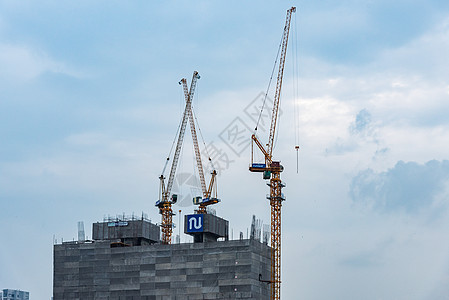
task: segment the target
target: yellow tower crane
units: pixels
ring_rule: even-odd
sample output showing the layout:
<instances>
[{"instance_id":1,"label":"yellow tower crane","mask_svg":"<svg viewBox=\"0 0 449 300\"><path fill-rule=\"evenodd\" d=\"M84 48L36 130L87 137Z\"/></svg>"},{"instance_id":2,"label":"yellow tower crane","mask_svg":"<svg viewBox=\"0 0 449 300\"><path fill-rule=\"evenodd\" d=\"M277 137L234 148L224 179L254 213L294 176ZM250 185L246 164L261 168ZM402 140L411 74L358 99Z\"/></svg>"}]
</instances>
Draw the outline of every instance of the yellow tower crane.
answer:
<instances>
[{"instance_id":1,"label":"yellow tower crane","mask_svg":"<svg viewBox=\"0 0 449 300\"><path fill-rule=\"evenodd\" d=\"M192 109L192 102L197 81L200 77L197 71L194 71L191 83L190 89L188 89L187 80L183 77L179 83L183 87L186 104L180 127L175 151L167 185L165 185L165 179L164 174L170 158L168 157L160 178L160 197L156 204L159 209L162 216L162 243L170 244L173 227L172 220L173 215L172 204L175 204L177 200L177 195L173 193L170 197L184 137L186 128L187 120L189 120L193 143L195 152L196 162L199 174L203 197L197 197L193 198L194 204L199 205L198 213L207 214L206 207L209 205L218 203L220 201L216 195L216 182L215 178L217 174L216 169L211 172L212 177L208 188L206 184L201 158L201 154L199 149L194 117Z\"/></svg>"},{"instance_id":2,"label":"yellow tower crane","mask_svg":"<svg viewBox=\"0 0 449 300\"><path fill-rule=\"evenodd\" d=\"M170 159L168 156L160 178L160 193L159 200L156 202L156 206L159 207L159 211L162 216L161 229L162 227L162 237L161 242L165 244L171 244L171 239L173 227L172 218L174 214L171 205L177 202L177 195L175 194L171 195L171 190L173 186L175 176L186 128L187 120L192 113L191 111L192 101L197 81L200 77L197 71L194 71L190 88L186 95L186 101L185 110L184 110L180 127L175 151L167 185L165 185L165 178L164 173ZM186 79L182 79L181 82L186 82ZM192 131L194 133L194 127Z\"/></svg>"},{"instance_id":3,"label":"yellow tower crane","mask_svg":"<svg viewBox=\"0 0 449 300\"><path fill-rule=\"evenodd\" d=\"M280 174L283 170L283 166L277 161L272 160L273 156L272 151L277 123L284 69L289 33L291 18L292 13L297 10L294 6L287 11L286 21L282 38L279 65L276 88L273 106L270 130L268 142L265 148L254 133L252 136L252 146L251 165L248 169L252 172L263 172L263 179L270 179L270 195L266 197L270 200L271 212L271 280L269 281L271 285L271 299L280 300L281 268L281 211L282 203L285 199L281 189L286 185L280 180ZM255 143L264 156L264 163L254 163L253 159L254 143Z\"/></svg>"}]
</instances>

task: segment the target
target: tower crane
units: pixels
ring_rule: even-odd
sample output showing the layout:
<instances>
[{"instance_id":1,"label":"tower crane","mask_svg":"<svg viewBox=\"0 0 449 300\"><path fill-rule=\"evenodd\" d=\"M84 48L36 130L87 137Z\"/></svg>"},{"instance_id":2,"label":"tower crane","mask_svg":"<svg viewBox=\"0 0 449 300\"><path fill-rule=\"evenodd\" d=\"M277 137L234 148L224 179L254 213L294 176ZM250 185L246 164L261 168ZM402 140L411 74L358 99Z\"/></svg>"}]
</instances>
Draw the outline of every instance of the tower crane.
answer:
<instances>
[{"instance_id":1,"label":"tower crane","mask_svg":"<svg viewBox=\"0 0 449 300\"><path fill-rule=\"evenodd\" d=\"M171 244L171 239L173 227L172 218L174 214L171 206L177 202L177 195L175 194L171 195L171 190L173 186L175 176L186 128L187 120L191 114L191 109L192 101L197 81L200 77L197 71L194 71L190 88L186 95L186 103L182 118L175 151L171 167L167 185L165 185L165 179L164 174L170 158L168 156L160 178L160 194L159 199L156 203L156 206L159 207L159 211L162 216L162 220L161 224L162 230L162 243L167 244Z\"/></svg>"},{"instance_id":2,"label":"tower crane","mask_svg":"<svg viewBox=\"0 0 449 300\"><path fill-rule=\"evenodd\" d=\"M280 180L280 174L284 169L279 161L273 161L273 148L275 133L277 125L278 114L285 62L289 33L291 18L292 13L296 12L296 7L291 7L287 12L286 21L282 38L278 73L277 78L277 82L273 106L270 130L268 142L265 148L259 140L255 133L251 136L252 142L252 147L251 164L249 168L250 172L263 172L263 178L271 181L267 184L270 188L270 194L266 197L270 201L271 211L271 278L270 282L271 286L271 299L280 300L281 268L281 211L282 203L285 199L281 189L286 185ZM254 163L253 158L254 148L255 143L264 156L264 163Z\"/></svg>"},{"instance_id":3,"label":"tower crane","mask_svg":"<svg viewBox=\"0 0 449 300\"><path fill-rule=\"evenodd\" d=\"M208 188L206 184L197 136L192 108L192 103L197 81L200 77L197 71L194 71L191 83L190 89L188 89L187 80L183 77L179 83L183 87L186 104L183 115L179 132L174 156L167 185L165 185L165 179L164 174L170 158L167 158L164 168L160 177L160 197L156 204L159 209L162 216L162 243L170 244L173 226L172 221L173 212L171 206L177 202L177 194L172 194L170 199L171 191L173 184L181 150L186 128L187 120L189 120L193 143L194 145L196 161L199 174L203 196L193 198L194 204L199 205L198 213L207 213L206 208L209 205L218 203L220 201L216 196L216 178L217 173L215 169L211 172L212 177Z\"/></svg>"}]
</instances>

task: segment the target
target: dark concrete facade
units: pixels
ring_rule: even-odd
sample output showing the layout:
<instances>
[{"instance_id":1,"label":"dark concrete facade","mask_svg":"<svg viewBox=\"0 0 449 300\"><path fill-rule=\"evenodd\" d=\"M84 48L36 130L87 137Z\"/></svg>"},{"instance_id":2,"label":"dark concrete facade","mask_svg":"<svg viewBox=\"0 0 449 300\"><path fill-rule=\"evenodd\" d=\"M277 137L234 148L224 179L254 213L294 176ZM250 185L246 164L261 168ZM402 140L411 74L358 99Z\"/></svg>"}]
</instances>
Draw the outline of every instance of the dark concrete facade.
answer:
<instances>
[{"instance_id":1,"label":"dark concrete facade","mask_svg":"<svg viewBox=\"0 0 449 300\"><path fill-rule=\"evenodd\" d=\"M123 220L117 219L113 221L101 222L93 223L92 230L92 234L93 240L110 240L116 243L121 243L128 246L146 245L160 242L160 227L142 218L143 219Z\"/></svg>"},{"instance_id":2,"label":"dark concrete facade","mask_svg":"<svg viewBox=\"0 0 449 300\"><path fill-rule=\"evenodd\" d=\"M143 299L161 300L202 299L269 299L269 285L258 280L261 273L263 279L270 279L270 247L255 240L236 240L205 243L174 244L170 245L155 244L125 247L111 247L111 240L81 243L73 242L54 245L54 275L53 288L54 300L63 299L124 299L128 300Z\"/></svg>"}]
</instances>

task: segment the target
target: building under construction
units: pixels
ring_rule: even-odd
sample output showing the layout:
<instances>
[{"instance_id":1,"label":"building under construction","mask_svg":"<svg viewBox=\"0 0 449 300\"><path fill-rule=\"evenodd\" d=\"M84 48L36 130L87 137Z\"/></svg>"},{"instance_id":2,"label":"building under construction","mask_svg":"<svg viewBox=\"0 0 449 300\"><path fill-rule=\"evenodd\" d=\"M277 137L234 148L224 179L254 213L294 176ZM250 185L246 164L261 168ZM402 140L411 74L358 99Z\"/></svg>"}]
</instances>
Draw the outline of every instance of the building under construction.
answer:
<instances>
[{"instance_id":1,"label":"building under construction","mask_svg":"<svg viewBox=\"0 0 449 300\"><path fill-rule=\"evenodd\" d=\"M286 185L280 178L284 169L279 160L274 159L273 151L277 125L281 91L291 18L297 8L293 7L288 10L279 51L279 67L267 146L257 135L260 117L251 138L251 160L249 171L263 173L262 179L269 181L270 192L267 197L271 211L271 223L270 248L267 244L268 238L262 243L257 238L244 240L241 234L240 240L229 240L229 222L210 213L208 207L221 201L217 198L216 177L217 173L209 156L212 171L209 185L206 184L196 130L195 117L192 110L192 101L197 81L200 77L196 70L193 75L189 89L185 77L179 83L183 88L186 104L174 143L176 147L173 156L171 150L159 179L160 183L159 199L155 202L162 219L159 227L143 217L139 220L135 219L119 218L93 224L92 240L63 243L54 246L54 299L265 299L280 300L281 285L281 212L282 204L285 199L282 189ZM178 197L172 190L183 143L187 123L189 121L195 153L196 165L201 185L202 196L194 197L193 203L198 206L194 214L185 216L184 225L185 233L193 236L193 243L172 243L173 223L173 212L172 205L176 204ZM263 161L254 161L254 149L259 149L263 157ZM168 179L164 174L171 161Z\"/></svg>"},{"instance_id":2,"label":"building under construction","mask_svg":"<svg viewBox=\"0 0 449 300\"><path fill-rule=\"evenodd\" d=\"M228 221L211 214L195 214L185 216L185 233L194 236L194 243L164 244L160 242L160 228L145 218L116 218L93 224L92 240L67 242L54 245L54 267L53 296L55 300L62 299L175 299L270 299L270 287L264 280L270 277L270 247L256 239L228 240Z\"/></svg>"}]
</instances>

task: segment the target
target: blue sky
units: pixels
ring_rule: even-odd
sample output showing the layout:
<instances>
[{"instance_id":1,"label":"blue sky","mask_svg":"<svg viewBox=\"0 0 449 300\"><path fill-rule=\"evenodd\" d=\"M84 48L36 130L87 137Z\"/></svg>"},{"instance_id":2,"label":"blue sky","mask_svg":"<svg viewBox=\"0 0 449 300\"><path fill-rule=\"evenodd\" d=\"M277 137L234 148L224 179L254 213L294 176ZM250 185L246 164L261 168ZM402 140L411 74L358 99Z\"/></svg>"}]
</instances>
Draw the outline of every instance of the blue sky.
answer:
<instances>
[{"instance_id":1,"label":"blue sky","mask_svg":"<svg viewBox=\"0 0 449 300\"><path fill-rule=\"evenodd\" d=\"M226 139L229 128L237 124L250 131L254 126L249 110L266 88L285 20L285 11L293 5L299 7L292 20L291 42L296 42L299 74L296 82L293 76L293 56L291 44L287 57L279 132L274 153L285 165L286 198L283 213L283 298L292 299L445 299L449 293L449 244L447 240L449 191L449 118L449 3L445 1L282 1L261 4L255 1L144 2L92 1L0 1L0 187L2 251L0 257L0 288L16 288L30 291L33 299L50 299L52 290L52 238L70 240L77 237L77 222L83 220L89 236L91 223L102 219L105 215L145 213L157 223L160 218L153 205L158 193L158 180L182 113L184 99L178 81L184 77L190 81L194 69L200 72L194 107L206 144L220 150L222 172L218 178L222 203L216 206L217 214L229 219L234 237L248 229L253 213L266 222L270 219L266 186L259 176L248 172L250 149ZM190 134L188 130L179 173L193 174ZM300 144L298 175L296 171L295 135ZM190 186L178 187L181 194L190 196ZM179 204L184 213L191 213L193 206ZM294 87L297 83L299 89L295 99Z\"/></svg>"}]
</instances>

